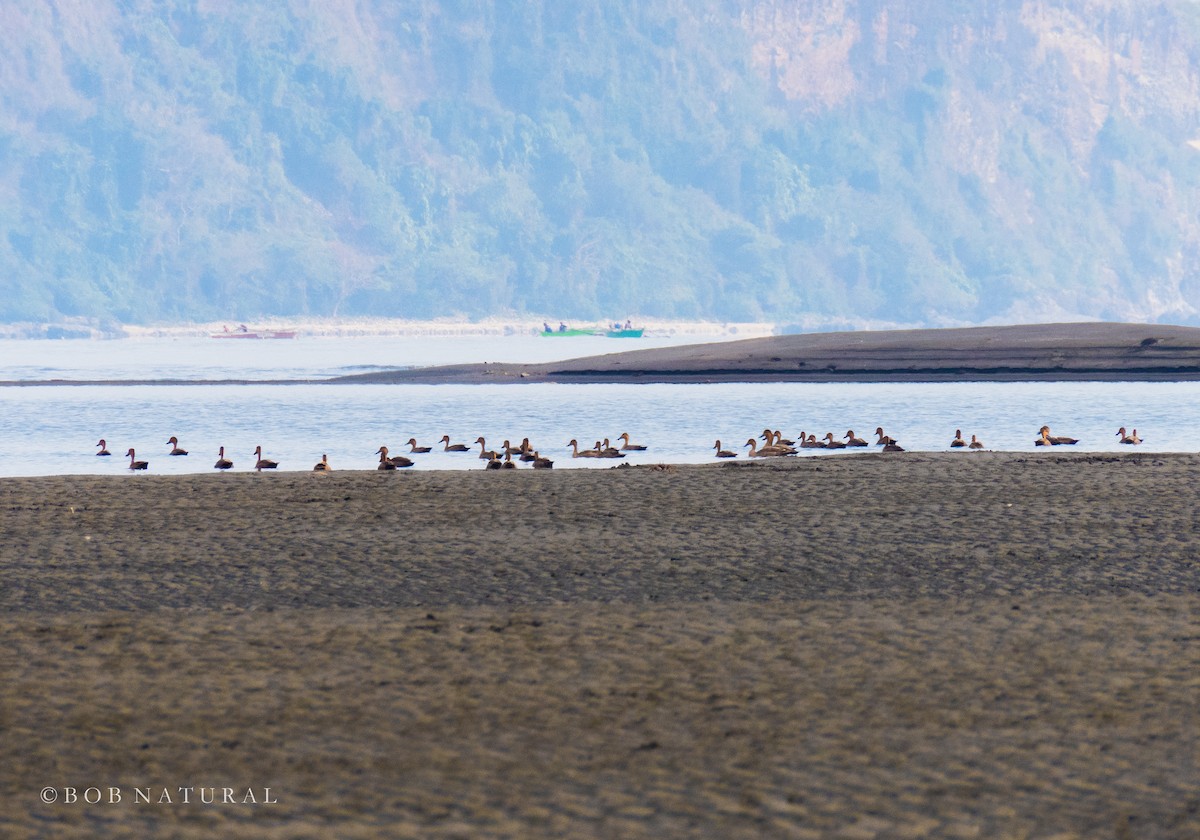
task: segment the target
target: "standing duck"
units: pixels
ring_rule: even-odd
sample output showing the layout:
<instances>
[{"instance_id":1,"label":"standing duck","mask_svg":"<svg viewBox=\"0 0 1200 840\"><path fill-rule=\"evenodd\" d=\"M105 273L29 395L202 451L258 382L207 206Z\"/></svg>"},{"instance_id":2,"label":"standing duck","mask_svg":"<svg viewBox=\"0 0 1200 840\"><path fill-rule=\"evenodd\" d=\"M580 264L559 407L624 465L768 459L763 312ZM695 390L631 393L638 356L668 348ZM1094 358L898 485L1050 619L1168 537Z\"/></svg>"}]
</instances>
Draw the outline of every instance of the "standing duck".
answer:
<instances>
[{"instance_id":1,"label":"standing duck","mask_svg":"<svg viewBox=\"0 0 1200 840\"><path fill-rule=\"evenodd\" d=\"M256 446L255 455L256 460L255 468L258 472L264 469L276 469L279 464L275 461L262 458L262 448L260 444L259 446Z\"/></svg>"},{"instance_id":2,"label":"standing duck","mask_svg":"<svg viewBox=\"0 0 1200 840\"><path fill-rule=\"evenodd\" d=\"M168 455L175 456L184 456L188 455L188 451L179 447L179 442L176 436L171 436L167 442L167 444L172 446L172 448Z\"/></svg>"},{"instance_id":3,"label":"standing duck","mask_svg":"<svg viewBox=\"0 0 1200 840\"><path fill-rule=\"evenodd\" d=\"M111 452L108 451L106 447L106 439L100 439L96 445L101 450L94 454L98 456L111 456Z\"/></svg>"},{"instance_id":4,"label":"standing duck","mask_svg":"<svg viewBox=\"0 0 1200 840\"><path fill-rule=\"evenodd\" d=\"M449 452L466 452L471 451L469 447L463 444L451 444L449 435L444 435L439 441L444 443L444 451Z\"/></svg>"},{"instance_id":5,"label":"standing duck","mask_svg":"<svg viewBox=\"0 0 1200 840\"><path fill-rule=\"evenodd\" d=\"M956 430L954 439L949 444L951 448L959 448L966 447L967 442L963 439L961 429Z\"/></svg>"},{"instance_id":6,"label":"standing duck","mask_svg":"<svg viewBox=\"0 0 1200 840\"><path fill-rule=\"evenodd\" d=\"M135 459L135 450L131 447L126 454L130 459L129 469L134 471L141 470L148 470L148 461L140 461Z\"/></svg>"},{"instance_id":7,"label":"standing duck","mask_svg":"<svg viewBox=\"0 0 1200 840\"><path fill-rule=\"evenodd\" d=\"M316 464L313 468L313 472L328 472L332 471L327 459L327 455L323 453L321 461Z\"/></svg>"},{"instance_id":8,"label":"standing duck","mask_svg":"<svg viewBox=\"0 0 1200 840\"><path fill-rule=\"evenodd\" d=\"M722 449L721 442L718 438L713 448L717 450L715 458L737 458L737 453L728 450Z\"/></svg>"},{"instance_id":9,"label":"standing duck","mask_svg":"<svg viewBox=\"0 0 1200 840\"><path fill-rule=\"evenodd\" d=\"M225 451L223 445L219 449L218 459L214 465L214 468L220 470L230 470L233 466L233 462L225 457Z\"/></svg>"}]
</instances>

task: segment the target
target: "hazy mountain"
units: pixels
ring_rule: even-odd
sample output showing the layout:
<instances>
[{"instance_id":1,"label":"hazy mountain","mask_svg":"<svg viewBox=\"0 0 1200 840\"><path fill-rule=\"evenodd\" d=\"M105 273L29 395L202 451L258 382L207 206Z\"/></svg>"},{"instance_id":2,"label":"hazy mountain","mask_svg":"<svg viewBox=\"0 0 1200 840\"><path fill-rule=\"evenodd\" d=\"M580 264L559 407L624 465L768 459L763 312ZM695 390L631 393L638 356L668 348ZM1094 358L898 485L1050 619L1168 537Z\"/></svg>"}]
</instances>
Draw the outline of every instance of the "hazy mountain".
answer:
<instances>
[{"instance_id":1,"label":"hazy mountain","mask_svg":"<svg viewBox=\"0 0 1200 840\"><path fill-rule=\"evenodd\" d=\"M0 320L51 320L68 314L135 322L289 315L472 316L511 311L570 318L664 317L940 324L1083 317L1198 322L1200 281L1200 13L1193 2L884 2L880 0L540 0L459 2L358 0L60 0L6 4L0 42Z\"/></svg>"}]
</instances>

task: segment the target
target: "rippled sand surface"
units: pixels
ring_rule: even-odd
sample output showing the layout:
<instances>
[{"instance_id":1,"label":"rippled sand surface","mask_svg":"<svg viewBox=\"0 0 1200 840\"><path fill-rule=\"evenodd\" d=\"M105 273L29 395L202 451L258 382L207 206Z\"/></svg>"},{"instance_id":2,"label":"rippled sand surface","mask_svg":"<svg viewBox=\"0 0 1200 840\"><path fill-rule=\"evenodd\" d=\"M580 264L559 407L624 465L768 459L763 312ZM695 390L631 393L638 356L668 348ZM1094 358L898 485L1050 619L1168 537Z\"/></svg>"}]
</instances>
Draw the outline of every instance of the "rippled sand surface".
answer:
<instances>
[{"instance_id":1,"label":"rippled sand surface","mask_svg":"<svg viewBox=\"0 0 1200 840\"><path fill-rule=\"evenodd\" d=\"M1200 837L1200 578L1195 498L1200 456L910 453L687 467L564 471L15 479L0 486L7 535L0 549L0 836L11 837L1079 837ZM135 802L133 790L235 788L238 804ZM121 802L63 802L66 788L120 788ZM268 789L277 803L241 804L245 792Z\"/></svg>"}]
</instances>

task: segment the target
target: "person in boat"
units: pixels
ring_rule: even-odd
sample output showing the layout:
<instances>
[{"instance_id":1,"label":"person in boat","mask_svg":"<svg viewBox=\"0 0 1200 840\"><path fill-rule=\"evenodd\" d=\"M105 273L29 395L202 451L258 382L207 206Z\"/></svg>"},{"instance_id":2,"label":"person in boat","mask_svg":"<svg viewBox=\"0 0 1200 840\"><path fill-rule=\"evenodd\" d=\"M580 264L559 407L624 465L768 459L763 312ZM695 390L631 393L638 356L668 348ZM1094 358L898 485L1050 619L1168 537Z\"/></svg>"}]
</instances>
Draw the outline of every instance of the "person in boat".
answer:
<instances>
[{"instance_id":1,"label":"person in boat","mask_svg":"<svg viewBox=\"0 0 1200 840\"><path fill-rule=\"evenodd\" d=\"M248 333L249 331L247 326L241 323L238 328L238 332L243 333Z\"/></svg>"},{"instance_id":2,"label":"person in boat","mask_svg":"<svg viewBox=\"0 0 1200 840\"><path fill-rule=\"evenodd\" d=\"M613 325L613 330L618 331L622 328L619 322L614 322Z\"/></svg>"},{"instance_id":3,"label":"person in boat","mask_svg":"<svg viewBox=\"0 0 1200 840\"><path fill-rule=\"evenodd\" d=\"M632 325L631 320L627 319L626 323L625 321L624 329L629 330L633 329Z\"/></svg>"},{"instance_id":4,"label":"person in boat","mask_svg":"<svg viewBox=\"0 0 1200 840\"><path fill-rule=\"evenodd\" d=\"M543 332L548 332L546 333L552 332L552 330L550 326L549 326L547 322L543 322Z\"/></svg>"},{"instance_id":5,"label":"person in boat","mask_svg":"<svg viewBox=\"0 0 1200 840\"><path fill-rule=\"evenodd\" d=\"M563 333L567 332L567 326L561 321L558 327L558 332Z\"/></svg>"}]
</instances>

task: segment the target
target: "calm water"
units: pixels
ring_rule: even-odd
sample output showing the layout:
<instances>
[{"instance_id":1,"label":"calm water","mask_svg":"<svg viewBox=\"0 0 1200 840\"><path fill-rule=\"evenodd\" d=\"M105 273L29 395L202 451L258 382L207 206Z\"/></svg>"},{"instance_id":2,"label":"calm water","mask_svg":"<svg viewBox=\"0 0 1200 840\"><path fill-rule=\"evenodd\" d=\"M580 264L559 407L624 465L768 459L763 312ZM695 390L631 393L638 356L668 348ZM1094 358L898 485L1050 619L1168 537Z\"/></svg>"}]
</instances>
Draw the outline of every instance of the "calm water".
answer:
<instances>
[{"instance_id":1,"label":"calm water","mask_svg":"<svg viewBox=\"0 0 1200 840\"><path fill-rule=\"evenodd\" d=\"M559 467L608 468L618 462L571 458L567 442L576 437L583 446L626 432L651 449L625 458L628 463L686 463L712 460L714 439L744 454L743 443L769 425L794 438L802 430L841 437L851 427L864 438L880 424L909 450L946 450L956 428L978 436L990 449L1032 451L1040 424L1082 440L1075 450L1128 451L1114 435L1118 426L1136 427L1145 442L1138 451L1196 451L1195 435L1200 426L1200 383L946 383L940 384L484 385L319 385L23 386L0 389L0 475L121 474L128 459L94 457L101 436L115 454L133 447L154 473L209 472L222 444L238 471L251 468L256 444L285 470L308 470L326 452L334 469L373 469L380 444L402 453L410 436L429 446L444 434L466 445L483 435L490 449L526 436ZM149 339L102 342L0 342L0 379L25 381L50 378L129 379L175 376L189 379L323 377L367 369L466 361L536 361L655 345L650 342L518 338L367 338L253 342L254 348L228 347L222 341ZM416 469L483 469L483 462L471 455L435 452L418 458ZM166 439L176 434L189 457L169 457ZM806 457L829 457L818 450L802 450Z\"/></svg>"}]
</instances>

